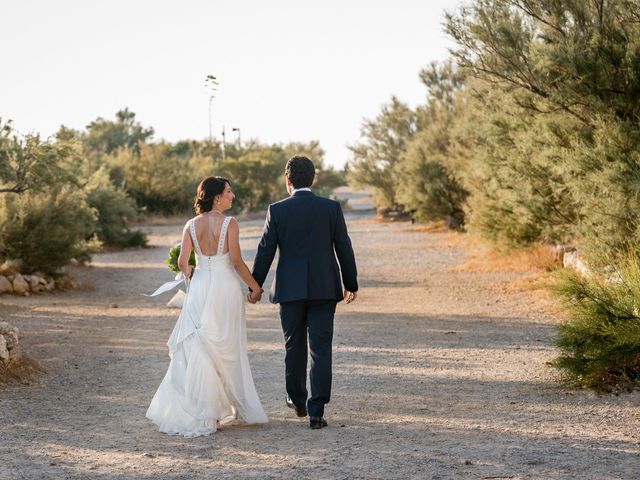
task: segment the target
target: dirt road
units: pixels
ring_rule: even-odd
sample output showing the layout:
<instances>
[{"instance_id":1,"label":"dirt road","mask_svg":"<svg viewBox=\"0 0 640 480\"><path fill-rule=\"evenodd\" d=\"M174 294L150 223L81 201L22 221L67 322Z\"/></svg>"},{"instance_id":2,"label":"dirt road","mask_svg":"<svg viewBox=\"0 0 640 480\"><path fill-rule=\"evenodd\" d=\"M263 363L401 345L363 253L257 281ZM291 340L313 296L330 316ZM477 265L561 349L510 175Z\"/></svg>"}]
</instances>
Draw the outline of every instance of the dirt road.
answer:
<instances>
[{"instance_id":1,"label":"dirt road","mask_svg":"<svg viewBox=\"0 0 640 480\"><path fill-rule=\"evenodd\" d=\"M410 232L408 224L376 224L371 216L357 215L348 220L359 266L362 291L356 303L338 307L335 334L333 398L327 409L328 428L314 432L284 404L283 347L276 306L264 302L247 308L250 357L257 387L271 422L264 427L228 427L209 437L192 439L161 435L143 414L168 365L166 342L178 313L163 306L169 297L151 299L140 295L172 277L162 262L169 246L179 240L180 226L150 228L152 249L97 255L91 268L79 269L78 277L92 288L32 297L0 296L0 320L8 320L24 332L24 346L49 372L31 384L0 388L0 479L192 479L196 478L317 479L484 479L631 479L640 477L640 395L600 396L559 386L546 362L553 358L554 319L531 294L504 287L524 274L458 271L454 267L464 261L465 250L444 245L445 234ZM252 260L263 222L255 221L241 225L244 258Z\"/></svg>"}]
</instances>

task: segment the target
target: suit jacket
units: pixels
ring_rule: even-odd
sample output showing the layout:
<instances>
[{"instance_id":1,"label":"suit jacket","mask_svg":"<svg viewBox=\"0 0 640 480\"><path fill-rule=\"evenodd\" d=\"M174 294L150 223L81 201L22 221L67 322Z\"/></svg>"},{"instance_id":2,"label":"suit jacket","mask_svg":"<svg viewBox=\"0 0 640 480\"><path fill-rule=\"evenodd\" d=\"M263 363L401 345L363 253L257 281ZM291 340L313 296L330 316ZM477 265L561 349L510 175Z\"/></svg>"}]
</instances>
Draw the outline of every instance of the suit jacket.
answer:
<instances>
[{"instance_id":1,"label":"suit jacket","mask_svg":"<svg viewBox=\"0 0 640 480\"><path fill-rule=\"evenodd\" d=\"M344 299L341 278L345 289L354 292L358 290L356 265L353 250L340 204L335 201L317 196L308 191L297 191L291 196L269 206L262 238L258 247L252 273L257 282L262 286L272 263L277 249L279 248L279 257L275 283L270 292L271 303L281 303L299 300Z\"/></svg>"}]
</instances>

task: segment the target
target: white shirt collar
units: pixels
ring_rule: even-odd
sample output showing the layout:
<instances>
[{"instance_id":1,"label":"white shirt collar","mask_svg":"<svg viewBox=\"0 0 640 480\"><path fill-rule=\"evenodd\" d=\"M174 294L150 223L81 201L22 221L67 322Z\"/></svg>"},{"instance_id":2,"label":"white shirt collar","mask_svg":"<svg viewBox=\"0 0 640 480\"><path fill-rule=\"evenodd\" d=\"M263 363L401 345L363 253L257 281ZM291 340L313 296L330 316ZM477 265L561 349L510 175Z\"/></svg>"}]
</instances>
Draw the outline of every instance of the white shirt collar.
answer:
<instances>
[{"instance_id":1,"label":"white shirt collar","mask_svg":"<svg viewBox=\"0 0 640 480\"><path fill-rule=\"evenodd\" d=\"M293 195L297 192L302 191L306 191L311 192L311 189L308 187L304 187L302 188L294 189L291 193L291 195Z\"/></svg>"}]
</instances>

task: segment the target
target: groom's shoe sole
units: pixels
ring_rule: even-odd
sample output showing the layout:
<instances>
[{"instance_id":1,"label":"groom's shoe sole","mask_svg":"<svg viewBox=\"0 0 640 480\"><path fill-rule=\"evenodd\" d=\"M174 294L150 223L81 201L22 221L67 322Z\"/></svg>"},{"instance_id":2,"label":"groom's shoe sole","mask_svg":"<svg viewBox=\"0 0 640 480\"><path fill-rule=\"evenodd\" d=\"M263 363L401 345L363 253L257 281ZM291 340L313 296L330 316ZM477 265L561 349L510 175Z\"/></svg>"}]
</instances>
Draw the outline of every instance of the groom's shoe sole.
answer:
<instances>
[{"instance_id":1,"label":"groom's shoe sole","mask_svg":"<svg viewBox=\"0 0 640 480\"><path fill-rule=\"evenodd\" d=\"M326 421L323 417L310 417L310 428L313 429L320 429L328 426L327 422Z\"/></svg>"},{"instance_id":2,"label":"groom's shoe sole","mask_svg":"<svg viewBox=\"0 0 640 480\"><path fill-rule=\"evenodd\" d=\"M295 410L297 416L300 417L306 417L307 415L307 409L303 407L301 408L300 408L293 403L290 398L286 398L286 405L290 408Z\"/></svg>"}]
</instances>

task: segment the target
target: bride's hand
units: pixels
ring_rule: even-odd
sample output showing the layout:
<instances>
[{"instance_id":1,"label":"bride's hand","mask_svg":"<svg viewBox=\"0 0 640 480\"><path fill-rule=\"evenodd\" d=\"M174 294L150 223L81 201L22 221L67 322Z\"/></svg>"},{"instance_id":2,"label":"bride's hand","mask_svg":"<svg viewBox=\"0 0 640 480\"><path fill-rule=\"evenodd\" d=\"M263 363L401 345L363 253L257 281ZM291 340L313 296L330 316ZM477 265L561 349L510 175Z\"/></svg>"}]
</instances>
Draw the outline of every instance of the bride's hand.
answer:
<instances>
[{"instance_id":1,"label":"bride's hand","mask_svg":"<svg viewBox=\"0 0 640 480\"><path fill-rule=\"evenodd\" d=\"M261 300L262 294L264 290L260 288L259 290L255 290L251 291L247 294L247 299L250 303L254 304Z\"/></svg>"}]
</instances>

